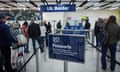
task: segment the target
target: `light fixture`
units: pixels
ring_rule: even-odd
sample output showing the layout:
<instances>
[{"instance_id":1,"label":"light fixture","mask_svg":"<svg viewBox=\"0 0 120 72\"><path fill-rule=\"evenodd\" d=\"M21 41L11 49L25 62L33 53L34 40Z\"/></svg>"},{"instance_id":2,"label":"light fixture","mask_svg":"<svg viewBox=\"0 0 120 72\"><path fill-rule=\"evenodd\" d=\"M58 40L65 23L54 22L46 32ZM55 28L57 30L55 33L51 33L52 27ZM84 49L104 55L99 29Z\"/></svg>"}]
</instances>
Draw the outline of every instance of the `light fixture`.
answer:
<instances>
[{"instance_id":1,"label":"light fixture","mask_svg":"<svg viewBox=\"0 0 120 72\"><path fill-rule=\"evenodd\" d=\"M93 10L97 10L101 8L100 7L97 7L93 8Z\"/></svg>"},{"instance_id":2,"label":"light fixture","mask_svg":"<svg viewBox=\"0 0 120 72\"><path fill-rule=\"evenodd\" d=\"M56 3L59 4L61 3L61 0L56 0Z\"/></svg>"},{"instance_id":3,"label":"light fixture","mask_svg":"<svg viewBox=\"0 0 120 72\"><path fill-rule=\"evenodd\" d=\"M94 6L98 6L99 3L95 3Z\"/></svg>"},{"instance_id":4,"label":"light fixture","mask_svg":"<svg viewBox=\"0 0 120 72\"><path fill-rule=\"evenodd\" d=\"M113 7L111 8L108 9L111 10L119 9L119 7Z\"/></svg>"},{"instance_id":5,"label":"light fixture","mask_svg":"<svg viewBox=\"0 0 120 72\"><path fill-rule=\"evenodd\" d=\"M76 0L72 0L68 3L70 4L74 4L75 1L76 3Z\"/></svg>"},{"instance_id":6,"label":"light fixture","mask_svg":"<svg viewBox=\"0 0 120 72\"><path fill-rule=\"evenodd\" d=\"M38 7L39 12L40 11L40 7Z\"/></svg>"}]
</instances>

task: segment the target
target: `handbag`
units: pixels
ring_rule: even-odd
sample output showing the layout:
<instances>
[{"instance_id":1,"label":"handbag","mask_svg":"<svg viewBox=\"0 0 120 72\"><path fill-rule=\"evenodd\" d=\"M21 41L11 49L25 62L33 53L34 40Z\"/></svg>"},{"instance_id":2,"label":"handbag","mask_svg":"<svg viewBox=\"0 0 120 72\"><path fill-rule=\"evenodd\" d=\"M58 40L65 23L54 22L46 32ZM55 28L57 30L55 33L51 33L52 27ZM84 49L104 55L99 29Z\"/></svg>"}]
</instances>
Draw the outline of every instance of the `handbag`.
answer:
<instances>
[{"instance_id":1,"label":"handbag","mask_svg":"<svg viewBox=\"0 0 120 72\"><path fill-rule=\"evenodd\" d=\"M27 39L24 34L18 34L17 37L18 42L22 43L23 45L27 43Z\"/></svg>"},{"instance_id":2,"label":"handbag","mask_svg":"<svg viewBox=\"0 0 120 72\"><path fill-rule=\"evenodd\" d=\"M1 48L0 51L0 66L4 65L5 63L5 59L1 51Z\"/></svg>"}]
</instances>

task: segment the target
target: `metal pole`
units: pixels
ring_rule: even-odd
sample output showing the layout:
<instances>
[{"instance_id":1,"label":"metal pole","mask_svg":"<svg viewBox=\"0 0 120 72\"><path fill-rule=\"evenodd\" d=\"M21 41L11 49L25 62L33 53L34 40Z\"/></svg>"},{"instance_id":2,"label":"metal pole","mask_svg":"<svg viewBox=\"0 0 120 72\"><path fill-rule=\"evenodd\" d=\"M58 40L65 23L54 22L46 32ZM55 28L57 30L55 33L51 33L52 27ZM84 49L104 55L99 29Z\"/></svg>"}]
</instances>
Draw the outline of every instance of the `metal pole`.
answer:
<instances>
[{"instance_id":1,"label":"metal pole","mask_svg":"<svg viewBox=\"0 0 120 72\"><path fill-rule=\"evenodd\" d=\"M45 46L44 51L44 61L47 61L47 48Z\"/></svg>"},{"instance_id":2,"label":"metal pole","mask_svg":"<svg viewBox=\"0 0 120 72\"><path fill-rule=\"evenodd\" d=\"M96 61L97 59L96 64L96 72L99 72L99 53L96 49L97 53L97 56L96 59L97 57Z\"/></svg>"},{"instance_id":3,"label":"metal pole","mask_svg":"<svg viewBox=\"0 0 120 72\"><path fill-rule=\"evenodd\" d=\"M68 72L68 62L66 61L64 61L64 72Z\"/></svg>"},{"instance_id":4,"label":"metal pole","mask_svg":"<svg viewBox=\"0 0 120 72\"><path fill-rule=\"evenodd\" d=\"M36 72L39 72L39 58L38 51L36 51Z\"/></svg>"}]
</instances>

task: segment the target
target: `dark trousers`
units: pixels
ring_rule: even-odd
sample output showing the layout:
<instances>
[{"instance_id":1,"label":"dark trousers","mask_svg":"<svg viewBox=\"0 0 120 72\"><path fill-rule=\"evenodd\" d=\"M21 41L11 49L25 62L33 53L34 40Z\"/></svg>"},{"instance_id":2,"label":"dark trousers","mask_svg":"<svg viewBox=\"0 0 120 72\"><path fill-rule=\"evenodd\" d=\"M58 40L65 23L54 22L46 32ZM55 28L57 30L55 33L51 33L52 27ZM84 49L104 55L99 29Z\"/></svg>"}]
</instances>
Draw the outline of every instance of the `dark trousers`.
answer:
<instances>
[{"instance_id":1,"label":"dark trousers","mask_svg":"<svg viewBox=\"0 0 120 72\"><path fill-rule=\"evenodd\" d=\"M106 69L107 65L106 64L106 56L107 50L109 47L110 53L110 57L111 63L110 61L111 65L110 63L110 69L114 71L115 69L115 65L116 51L116 44L109 44L111 45L106 45L102 46L102 52L101 61L102 69Z\"/></svg>"},{"instance_id":2,"label":"dark trousers","mask_svg":"<svg viewBox=\"0 0 120 72\"><path fill-rule=\"evenodd\" d=\"M35 53L36 51L36 39L39 45L40 48L40 36L37 37L33 37L32 39L33 49Z\"/></svg>"},{"instance_id":3,"label":"dark trousers","mask_svg":"<svg viewBox=\"0 0 120 72\"><path fill-rule=\"evenodd\" d=\"M5 47L1 46L0 47L1 51L5 59L5 65L4 63L5 69L7 72L12 72L11 61L11 51L10 46L3 46ZM0 72L3 72L3 67L1 65L0 70Z\"/></svg>"},{"instance_id":4,"label":"dark trousers","mask_svg":"<svg viewBox=\"0 0 120 72\"><path fill-rule=\"evenodd\" d=\"M46 37L42 36L40 38L40 48L44 49L42 48L44 48L44 44L45 38Z\"/></svg>"}]
</instances>

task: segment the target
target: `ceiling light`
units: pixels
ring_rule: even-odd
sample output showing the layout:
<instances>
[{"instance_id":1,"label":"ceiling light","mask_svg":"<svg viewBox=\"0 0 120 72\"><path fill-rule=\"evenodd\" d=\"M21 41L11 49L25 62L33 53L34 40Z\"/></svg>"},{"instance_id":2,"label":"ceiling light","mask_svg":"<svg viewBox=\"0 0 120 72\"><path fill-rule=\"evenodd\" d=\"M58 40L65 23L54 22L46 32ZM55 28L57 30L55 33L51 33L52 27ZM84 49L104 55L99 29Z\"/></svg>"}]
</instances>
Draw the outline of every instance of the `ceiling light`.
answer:
<instances>
[{"instance_id":1,"label":"ceiling light","mask_svg":"<svg viewBox=\"0 0 120 72\"><path fill-rule=\"evenodd\" d=\"M111 7L113 8L109 8L109 10L119 9L119 7Z\"/></svg>"},{"instance_id":2,"label":"ceiling light","mask_svg":"<svg viewBox=\"0 0 120 72\"><path fill-rule=\"evenodd\" d=\"M9 12L10 11L13 9L9 8Z\"/></svg>"},{"instance_id":3,"label":"ceiling light","mask_svg":"<svg viewBox=\"0 0 120 72\"><path fill-rule=\"evenodd\" d=\"M4 10L4 8L0 8L0 10Z\"/></svg>"},{"instance_id":4,"label":"ceiling light","mask_svg":"<svg viewBox=\"0 0 120 72\"><path fill-rule=\"evenodd\" d=\"M56 0L56 3L59 4L61 3L61 0Z\"/></svg>"},{"instance_id":5,"label":"ceiling light","mask_svg":"<svg viewBox=\"0 0 120 72\"><path fill-rule=\"evenodd\" d=\"M24 7L26 6L20 3L16 3L19 5L17 6Z\"/></svg>"},{"instance_id":6,"label":"ceiling light","mask_svg":"<svg viewBox=\"0 0 120 72\"><path fill-rule=\"evenodd\" d=\"M93 10L101 9L99 8L101 7L97 7L93 8Z\"/></svg>"},{"instance_id":7,"label":"ceiling light","mask_svg":"<svg viewBox=\"0 0 120 72\"><path fill-rule=\"evenodd\" d=\"M40 11L40 7L38 7L39 12Z\"/></svg>"},{"instance_id":8,"label":"ceiling light","mask_svg":"<svg viewBox=\"0 0 120 72\"><path fill-rule=\"evenodd\" d=\"M23 8L24 12L26 9L27 8Z\"/></svg>"},{"instance_id":9,"label":"ceiling light","mask_svg":"<svg viewBox=\"0 0 120 72\"><path fill-rule=\"evenodd\" d=\"M95 3L94 6L98 6L99 3Z\"/></svg>"}]
</instances>

